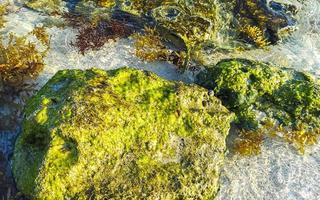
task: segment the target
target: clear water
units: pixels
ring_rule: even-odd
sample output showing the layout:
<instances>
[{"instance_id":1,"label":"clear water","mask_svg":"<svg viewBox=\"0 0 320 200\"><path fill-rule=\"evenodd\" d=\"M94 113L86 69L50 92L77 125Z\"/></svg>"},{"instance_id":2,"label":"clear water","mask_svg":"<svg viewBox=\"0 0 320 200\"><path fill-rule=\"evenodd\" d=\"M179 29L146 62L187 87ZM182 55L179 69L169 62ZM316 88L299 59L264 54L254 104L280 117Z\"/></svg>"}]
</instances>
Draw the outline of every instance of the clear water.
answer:
<instances>
[{"instance_id":1,"label":"clear water","mask_svg":"<svg viewBox=\"0 0 320 200\"><path fill-rule=\"evenodd\" d=\"M221 188L216 199L222 200L227 199L300 199L313 200L320 199L320 144L308 148L304 156L299 155L289 144L279 141L266 139L263 144L261 155L250 157L244 157L228 154L225 165L221 175ZM70 28L64 29L54 27L47 29L52 37L50 52L45 60L46 64L44 71L37 80L38 88L44 84L60 69L84 69L95 67L108 70L126 66L136 67L152 71L165 78L172 80L192 81L192 73L181 74L176 71L174 66L163 62L145 63L134 56L134 50L131 39L124 39L108 42L100 51L90 51L84 56L80 54L69 44L75 39L76 31ZM237 56L271 62L275 64L286 66L320 75L320 0L307 0L303 1L289 0L282 0L282 2L291 2L301 7L298 17L298 29L294 34L277 45L271 47L267 50L258 50L241 53L208 57L213 64L220 58ZM40 25L47 16L37 13L25 8L19 8L12 6L13 13L7 16L7 26L4 32L14 32L21 34L31 31L35 25ZM12 150L12 139L13 135L7 132L0 131L0 150L5 152L9 155ZM11 2L17 5L19 2Z\"/></svg>"},{"instance_id":2,"label":"clear water","mask_svg":"<svg viewBox=\"0 0 320 200\"><path fill-rule=\"evenodd\" d=\"M261 49L248 51L225 54L217 53L206 55L206 62L209 64L214 64L223 58L238 57L264 61L266 62L270 62L276 65L293 68L303 71L307 71L320 77L320 4L320 0L304 0L300 1L294 0L278 0L278 2L290 3L296 6L299 10L297 17L298 24L294 27L295 31L288 37L283 38L279 44L269 47L265 50Z\"/></svg>"}]
</instances>

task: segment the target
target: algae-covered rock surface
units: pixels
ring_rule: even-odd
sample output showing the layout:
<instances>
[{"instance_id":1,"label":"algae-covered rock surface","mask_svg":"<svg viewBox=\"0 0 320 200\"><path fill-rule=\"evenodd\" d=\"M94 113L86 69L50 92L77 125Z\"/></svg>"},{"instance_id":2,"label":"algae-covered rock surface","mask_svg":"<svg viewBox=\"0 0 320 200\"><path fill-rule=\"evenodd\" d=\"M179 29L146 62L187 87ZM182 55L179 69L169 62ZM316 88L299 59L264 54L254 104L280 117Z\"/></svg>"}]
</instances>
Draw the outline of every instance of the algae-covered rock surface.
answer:
<instances>
[{"instance_id":1,"label":"algae-covered rock surface","mask_svg":"<svg viewBox=\"0 0 320 200\"><path fill-rule=\"evenodd\" d=\"M171 34L177 36L184 41L189 50L194 48L198 45L205 42L211 42L220 47L229 37L236 41L240 37L248 42L252 42L258 46L263 46L262 39L265 44L278 42L279 38L279 31L286 27L294 25L295 21L293 17L294 12L294 8L278 3L269 3L264 0L249 0L245 1L227 0L187 0L148 1L140 0L131 1L125 0L120 0L118 3L120 9L135 15L146 16L150 16L154 19L158 26L167 30L167 34Z\"/></svg>"},{"instance_id":2,"label":"algae-covered rock surface","mask_svg":"<svg viewBox=\"0 0 320 200\"><path fill-rule=\"evenodd\" d=\"M149 1L143 0L87 0L71 1L66 4L59 0L52 0L48 1L40 0L30 0L25 4L34 9L45 12L61 12L68 7L70 11L86 16L90 16L94 19L112 15L112 11L122 11L140 19L147 26L151 25L156 26L158 31L162 34L164 40L169 41L181 47L182 42L186 51L192 52L198 49L200 44L205 46L208 44L224 49L234 48L246 46L250 43L249 47L263 47L278 41L283 33L289 31L287 28L295 25L294 15L296 10L294 6L290 6L283 3L268 2L264 0L250 0L246 1L228 0L168 0L164 1L158 0ZM116 15L116 16L127 20L128 15Z\"/></svg>"},{"instance_id":3,"label":"algae-covered rock surface","mask_svg":"<svg viewBox=\"0 0 320 200\"><path fill-rule=\"evenodd\" d=\"M228 60L224 60L214 66L209 67L206 71L199 74L196 81L201 85L214 91L216 96L220 98L225 106L237 114L239 124L244 128L257 128L262 119L266 117L277 120L282 125L298 129L320 129L320 85L319 80L307 73L295 71L291 69L282 68L259 62L242 59L232 59Z\"/></svg>"},{"instance_id":4,"label":"algae-covered rock surface","mask_svg":"<svg viewBox=\"0 0 320 200\"><path fill-rule=\"evenodd\" d=\"M149 72L125 68L109 71L91 69L86 71L76 70L66 70L60 71L30 100L26 107L22 133L16 141L13 162L13 171L19 189L30 199L209 199L215 196L218 189L219 172L224 159L224 153L226 148L225 139L228 133L233 116L221 103L220 101L206 90L195 85L188 85L178 82L166 81Z\"/></svg>"}]
</instances>

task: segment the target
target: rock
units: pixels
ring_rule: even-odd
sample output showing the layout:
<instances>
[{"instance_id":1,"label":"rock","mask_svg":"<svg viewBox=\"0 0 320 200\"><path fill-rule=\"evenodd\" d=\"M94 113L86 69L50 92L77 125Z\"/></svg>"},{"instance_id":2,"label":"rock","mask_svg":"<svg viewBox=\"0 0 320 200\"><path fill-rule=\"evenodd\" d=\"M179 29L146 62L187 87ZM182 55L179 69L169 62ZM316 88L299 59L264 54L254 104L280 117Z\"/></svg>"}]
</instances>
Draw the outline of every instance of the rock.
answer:
<instances>
[{"instance_id":1,"label":"rock","mask_svg":"<svg viewBox=\"0 0 320 200\"><path fill-rule=\"evenodd\" d=\"M238 0L234 11L236 16L239 22L238 26L242 27L245 26L257 27L258 29L262 31L263 37L269 42L275 44L279 39L279 31L285 28L290 26L294 26L295 22L293 15L294 11L293 6L280 4L281 3L270 2L270 6L268 5L266 0L248 0L246 1Z\"/></svg>"},{"instance_id":2,"label":"rock","mask_svg":"<svg viewBox=\"0 0 320 200\"><path fill-rule=\"evenodd\" d=\"M291 69L285 69L267 64L248 60L238 59L232 59L222 61L215 66L208 67L206 72L200 73L197 78L198 84L214 91L215 95L222 100L223 104L237 115L239 125L246 129L257 128L260 122L259 115L263 112L269 117L276 120L283 125L295 128L300 127L304 127L308 129L320 129L320 85L319 80L306 73L295 71Z\"/></svg>"},{"instance_id":3,"label":"rock","mask_svg":"<svg viewBox=\"0 0 320 200\"><path fill-rule=\"evenodd\" d=\"M66 70L58 72L28 103L26 107L22 133L16 141L13 162L13 171L19 189L30 199L139 199L205 199L212 198L219 188L218 181L220 169L223 163L226 148L225 139L228 133L233 116L221 103L216 97L208 95L208 91L195 85L191 85L163 80L152 73L126 68L109 71L94 69L85 71L77 70Z\"/></svg>"},{"instance_id":4,"label":"rock","mask_svg":"<svg viewBox=\"0 0 320 200\"><path fill-rule=\"evenodd\" d=\"M61 13L65 11L66 11L66 9L65 2L64 2L61 0L30 0L25 3L25 5L28 7L38 11L50 14Z\"/></svg>"},{"instance_id":5,"label":"rock","mask_svg":"<svg viewBox=\"0 0 320 200\"><path fill-rule=\"evenodd\" d=\"M279 40L278 31L286 27L294 25L295 21L293 18L294 10L291 5L283 5L278 2L276 8L274 1L270 7L266 0L250 0L246 1L232 0L213 0L191 1L181 0L159 1L134 1L122 0L119 6L122 10L126 11L135 15L146 16L152 16L158 26L167 29L168 33L178 36L184 41L187 47L194 48L204 42L212 42L218 46L221 45L221 39L229 37L236 39L234 36L242 34L240 30L245 26L256 27L261 31L263 37L270 42L274 43Z\"/></svg>"},{"instance_id":6,"label":"rock","mask_svg":"<svg viewBox=\"0 0 320 200\"><path fill-rule=\"evenodd\" d=\"M208 0L196 1L176 0L162 1L158 0L154 1L150 1L138 0L134 1L124 0L97 0L93 1L80 1L76 6L75 12L87 16L96 13L100 16L103 13L109 14L111 10L115 11L120 10L130 14L141 18L141 21L149 20L145 25L150 25L155 24L165 39L170 41L179 47L183 46L189 51L196 50L200 44L213 43L216 47L225 48L232 46L238 47L240 41L247 38L249 42L258 42L254 40L266 40L266 46L269 43L274 43L280 39L278 33L281 30L289 26L293 26L295 22L293 18L294 12L293 6L272 2L268 4L266 0L252 0L248 1L228 0ZM129 17L123 13L123 19L125 20ZM262 35L258 39L255 34ZM116 17L121 18L117 13Z\"/></svg>"}]
</instances>

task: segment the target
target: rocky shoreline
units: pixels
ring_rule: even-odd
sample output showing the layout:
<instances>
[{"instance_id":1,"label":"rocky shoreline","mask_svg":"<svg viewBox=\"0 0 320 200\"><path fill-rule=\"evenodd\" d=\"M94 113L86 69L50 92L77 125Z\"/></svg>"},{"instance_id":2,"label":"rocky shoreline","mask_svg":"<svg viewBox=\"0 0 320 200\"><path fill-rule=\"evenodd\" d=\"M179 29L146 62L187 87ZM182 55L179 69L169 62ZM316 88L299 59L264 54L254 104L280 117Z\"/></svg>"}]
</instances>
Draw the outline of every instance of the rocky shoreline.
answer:
<instances>
[{"instance_id":1,"label":"rocky shoreline","mask_svg":"<svg viewBox=\"0 0 320 200\"><path fill-rule=\"evenodd\" d=\"M30 39L33 59L37 59L37 65L14 63L2 60L1 101L0 130L1 140L0 192L3 198L18 199L23 194L31 199L54 198L122 198L132 196L144 198L214 198L219 187L219 176L226 151L249 155L263 154L264 143L271 138L288 144L302 153L308 152L308 146L317 144L320 124L319 79L311 74L257 61L236 58L223 60L214 65L208 65L205 53L210 49L219 54L229 54L267 48L280 42L294 30L298 8L292 5L273 1L269 2L254 0L245 2L237 1L195 1L190 5L182 1L145 3L138 1L131 4L124 1L102 1L70 2L51 1L47 4L41 0L27 2L22 10L27 14L31 8L41 13L40 26L36 25L26 36L15 35L16 48L25 49L25 41ZM77 65L81 65L80 56L72 58L73 53L88 57L86 68L102 65L108 70L88 70L82 72L78 70L60 71L54 76L60 65L50 72L42 73L56 55L67 56ZM173 82L176 86L170 89L162 88L152 91L153 84L158 88L159 78L155 75L137 70L112 70L126 65L154 72L167 79L194 82L204 87L200 95L194 87L187 98L178 96L188 90L189 84ZM145 104L149 106L137 114L133 113L134 128L116 122L131 108L142 109ZM231 122L236 125L237 139L226 149L225 143ZM109 141L101 133L109 128L119 129L122 136ZM61 38L53 38L55 34L66 32L71 27L74 32L72 41L65 41L62 47ZM96 53L105 51L109 47L119 48L118 54L106 54L108 59L95 60ZM112 115L97 114L102 110L111 113L124 107L128 109L115 115L109 126L107 121ZM215 107L235 112L235 118L219 115L220 110L209 111ZM152 123L141 122L152 119L152 107L159 108ZM180 109L172 107L185 104L189 114L185 115ZM21 192L17 192L10 170L13 166L16 182ZM119 72L119 78L128 76L124 84L115 81ZM77 113L83 109L84 122L77 124L80 119ZM23 66L36 67L29 76ZM3 51L10 57L11 46L3 47ZM114 163L121 167L113 175L106 173L116 169ZM99 161L109 163L109 168L104 165L92 165ZM109 151L114 148L123 153L111 159L117 153ZM11 70L11 66L22 66L21 71ZM201 95L208 95L211 100L201 101ZM146 130L147 134L137 135L137 130ZM151 136L150 125L158 130ZM54 92L61 90L70 91L62 95ZM210 120L229 118L219 123ZM18 140L13 154L14 141L19 134ZM75 105L68 112L69 101ZM17 89L17 96L8 93ZM100 101L107 96L114 100ZM158 116L163 108L167 114ZM156 192L160 187L166 194ZM22 131L18 130L23 118ZM120 45L124 41L132 46ZM56 111L62 112L60 120ZM18 8L11 4L11 11ZM32 82L40 85L29 86ZM88 112L96 107L96 112ZM109 104L118 101L122 104ZM150 26L144 29L142 24ZM144 83L151 77L150 83ZM32 96L25 107L25 102ZM92 139L85 139L91 134ZM72 15L64 13L69 10ZM13 157L13 165L9 161ZM85 171L83 167L92 169ZM81 181L82 187L77 188ZM154 149L149 146L154 143ZM92 135L95 131L100 133ZM60 84L55 84L56 79Z\"/></svg>"}]
</instances>

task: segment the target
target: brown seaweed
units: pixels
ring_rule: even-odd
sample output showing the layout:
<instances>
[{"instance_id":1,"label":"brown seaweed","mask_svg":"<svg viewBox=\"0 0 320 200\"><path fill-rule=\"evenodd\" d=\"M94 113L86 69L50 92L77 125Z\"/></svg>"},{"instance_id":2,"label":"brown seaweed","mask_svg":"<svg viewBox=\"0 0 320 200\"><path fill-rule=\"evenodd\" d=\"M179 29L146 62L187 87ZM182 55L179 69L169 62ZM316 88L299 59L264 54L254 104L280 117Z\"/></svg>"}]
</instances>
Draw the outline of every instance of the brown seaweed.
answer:
<instances>
[{"instance_id":1,"label":"brown seaweed","mask_svg":"<svg viewBox=\"0 0 320 200\"><path fill-rule=\"evenodd\" d=\"M134 32L127 25L121 22L111 19L113 20L107 20L109 21L102 20L96 24L90 23L88 23L78 27L78 34L77 34L75 43L72 43L73 46L77 47L79 51L84 55L86 51L91 50L99 50L104 44L110 40L114 40L118 38L124 38L129 36Z\"/></svg>"},{"instance_id":2,"label":"brown seaweed","mask_svg":"<svg viewBox=\"0 0 320 200\"><path fill-rule=\"evenodd\" d=\"M133 36L134 40L135 40L134 44L135 48L135 53L137 57L145 61L151 62L156 61L167 61L181 68L183 67L185 63L186 57L187 56L185 51L176 51L169 49L163 41L164 40L155 28L147 27L145 27L143 33L135 33Z\"/></svg>"}]
</instances>

